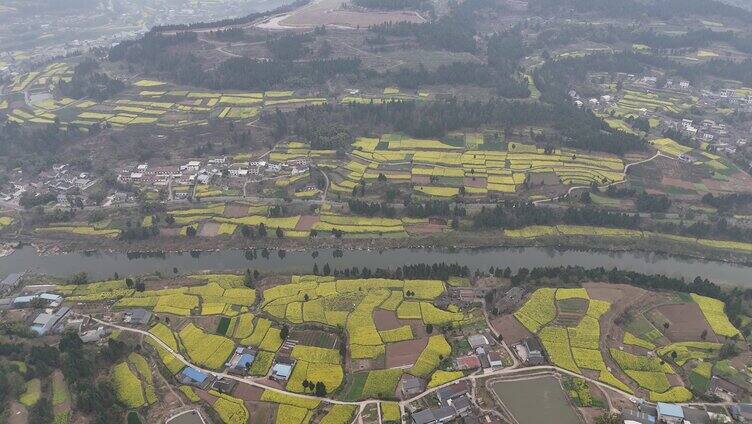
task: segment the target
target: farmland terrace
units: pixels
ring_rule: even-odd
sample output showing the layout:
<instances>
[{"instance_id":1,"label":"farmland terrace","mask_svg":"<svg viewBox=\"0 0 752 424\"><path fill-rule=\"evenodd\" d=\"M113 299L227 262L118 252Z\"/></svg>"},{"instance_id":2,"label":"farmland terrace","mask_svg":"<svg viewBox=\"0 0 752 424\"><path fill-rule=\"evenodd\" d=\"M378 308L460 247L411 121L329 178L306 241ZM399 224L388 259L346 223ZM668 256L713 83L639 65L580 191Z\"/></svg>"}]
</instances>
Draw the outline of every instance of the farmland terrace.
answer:
<instances>
[{"instance_id":1,"label":"farmland terrace","mask_svg":"<svg viewBox=\"0 0 752 424\"><path fill-rule=\"evenodd\" d=\"M214 1L185 5L181 0L145 0L134 2L11 0L0 5L0 333L0 421L20 424L85 422L320 423L326 424L461 421L468 415L490 422L611 422L672 412L692 422L722 421L736 413L735 403L750 402L752 305L747 273L752 259L752 73L752 11L715 0L463 0L303 0L289 4Z\"/></svg>"}]
</instances>

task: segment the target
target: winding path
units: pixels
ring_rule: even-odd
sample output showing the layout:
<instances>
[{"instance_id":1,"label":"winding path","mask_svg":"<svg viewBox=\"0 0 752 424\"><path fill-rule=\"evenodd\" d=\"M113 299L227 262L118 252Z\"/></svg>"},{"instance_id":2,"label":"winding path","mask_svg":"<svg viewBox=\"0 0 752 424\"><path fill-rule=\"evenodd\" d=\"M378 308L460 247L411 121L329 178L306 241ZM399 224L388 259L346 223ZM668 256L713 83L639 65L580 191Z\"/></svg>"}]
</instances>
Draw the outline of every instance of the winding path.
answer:
<instances>
[{"instance_id":1,"label":"winding path","mask_svg":"<svg viewBox=\"0 0 752 424\"><path fill-rule=\"evenodd\" d=\"M89 315L74 312L73 315L90 318L94 322L123 331L133 332L151 338L161 347L178 359L181 363L218 378L225 378L249 385L299 398L319 401L337 405L350 405L357 406L359 410L357 417L361 417L363 411L367 405L382 402L377 399L370 399L359 401L342 401L334 399L317 397L310 395L295 393L262 384L264 378L240 377L222 372L208 370L191 363L180 353L175 351L150 332L130 327L123 326L95 318ZM477 379L491 379L495 377L528 378L532 376L546 374L564 374L583 379L597 386L605 391L610 390L629 398L634 398L634 395L591 378L555 366L547 365L520 368L518 364L507 368L468 375L464 377L427 390L413 397L398 402L403 417L406 405L425 397L433 395L436 391L462 380L470 381L474 386ZM690 402L677 404L682 406L697 405L705 405L728 406L734 403L714 403Z\"/></svg>"}]
</instances>

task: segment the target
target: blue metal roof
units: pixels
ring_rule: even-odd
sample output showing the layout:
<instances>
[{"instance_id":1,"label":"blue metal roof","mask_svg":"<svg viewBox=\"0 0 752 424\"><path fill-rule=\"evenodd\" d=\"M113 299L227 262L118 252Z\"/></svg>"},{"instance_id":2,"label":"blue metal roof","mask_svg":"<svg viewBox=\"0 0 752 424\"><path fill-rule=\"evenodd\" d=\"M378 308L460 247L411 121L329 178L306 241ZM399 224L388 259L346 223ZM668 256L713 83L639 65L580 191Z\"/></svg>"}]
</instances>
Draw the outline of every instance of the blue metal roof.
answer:
<instances>
[{"instance_id":1,"label":"blue metal roof","mask_svg":"<svg viewBox=\"0 0 752 424\"><path fill-rule=\"evenodd\" d=\"M185 367L181 373L184 376L189 378L194 381L198 383L203 383L207 377L207 375L194 368L190 367Z\"/></svg>"},{"instance_id":2,"label":"blue metal roof","mask_svg":"<svg viewBox=\"0 0 752 424\"><path fill-rule=\"evenodd\" d=\"M657 409L659 416L667 416L671 417L684 418L684 414L682 408L678 405L659 402L657 405Z\"/></svg>"},{"instance_id":3,"label":"blue metal roof","mask_svg":"<svg viewBox=\"0 0 752 424\"><path fill-rule=\"evenodd\" d=\"M237 363L237 368L245 368L248 364L252 364L255 358L254 354L246 353L241 355Z\"/></svg>"},{"instance_id":4,"label":"blue metal roof","mask_svg":"<svg viewBox=\"0 0 752 424\"><path fill-rule=\"evenodd\" d=\"M292 368L290 365L286 364L275 364L272 369L273 374L285 378L289 378L290 374L291 374Z\"/></svg>"}]
</instances>

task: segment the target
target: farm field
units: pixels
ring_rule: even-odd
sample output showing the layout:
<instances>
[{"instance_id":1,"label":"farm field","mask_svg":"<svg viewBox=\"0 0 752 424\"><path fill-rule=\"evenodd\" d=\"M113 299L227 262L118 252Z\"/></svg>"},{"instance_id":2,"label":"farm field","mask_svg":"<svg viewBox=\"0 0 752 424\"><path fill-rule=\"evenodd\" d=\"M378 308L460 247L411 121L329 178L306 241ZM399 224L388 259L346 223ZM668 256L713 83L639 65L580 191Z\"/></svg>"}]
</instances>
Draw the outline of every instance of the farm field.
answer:
<instances>
[{"instance_id":1,"label":"farm field","mask_svg":"<svg viewBox=\"0 0 752 424\"><path fill-rule=\"evenodd\" d=\"M688 401L695 396L677 375L694 374L694 380L707 381L708 368L696 366L706 361L712 363L717 360L724 340L728 342L738 335L738 331L728 320L723 301L693 294L660 295L657 307L645 306L643 310L635 310L627 321L617 330L623 332L623 341L606 341L601 334L604 328L613 333L613 324L601 318L613 308L606 298L617 299L618 289L589 288L565 289L540 288L534 291L513 316L525 327L539 338L552 364L572 372L595 377L602 382L628 393L641 395L653 401L678 402ZM640 289L645 297L650 294ZM591 297L591 289L596 298Z\"/></svg>"},{"instance_id":2,"label":"farm field","mask_svg":"<svg viewBox=\"0 0 752 424\"><path fill-rule=\"evenodd\" d=\"M363 179L375 179L381 175L385 176L387 181L398 183L412 182L413 189L420 195L439 198L449 198L459 195L461 190L468 196L479 196L513 194L531 186L531 182L540 179L554 181L554 185L603 184L622 180L624 164L620 158L593 155L566 149L548 152L534 146L508 141L506 148L495 150L485 149L483 137L477 134L454 135L447 141L413 139L397 134L384 134L378 139L359 138L353 145L353 159L344 167L350 172L340 174L343 179L332 182L332 191L349 192Z\"/></svg>"},{"instance_id":3,"label":"farm field","mask_svg":"<svg viewBox=\"0 0 752 424\"><path fill-rule=\"evenodd\" d=\"M560 236L579 236L633 240L658 240L692 245L709 246L719 249L723 249L743 251L752 251L752 244L739 242L703 239L637 230L601 227L564 225L556 226L531 226L518 229L510 229L504 230L504 235L513 239L533 239Z\"/></svg>"}]
</instances>

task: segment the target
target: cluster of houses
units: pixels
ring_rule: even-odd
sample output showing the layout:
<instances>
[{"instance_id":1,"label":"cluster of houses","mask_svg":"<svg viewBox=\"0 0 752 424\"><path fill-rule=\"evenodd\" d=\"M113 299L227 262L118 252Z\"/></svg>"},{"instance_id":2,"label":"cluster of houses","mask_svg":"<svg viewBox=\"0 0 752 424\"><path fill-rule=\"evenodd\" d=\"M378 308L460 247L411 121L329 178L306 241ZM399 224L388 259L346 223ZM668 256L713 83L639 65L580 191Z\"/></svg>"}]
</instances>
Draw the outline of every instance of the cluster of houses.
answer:
<instances>
[{"instance_id":1,"label":"cluster of houses","mask_svg":"<svg viewBox=\"0 0 752 424\"><path fill-rule=\"evenodd\" d=\"M82 194L97 184L97 179L92 177L89 173L73 171L68 164L53 165L51 169L43 171L31 181L27 181L22 177L11 181L12 192L4 192L0 193L0 199L7 201L14 199L18 199L24 192L31 191L39 193L54 193L57 197L57 203L61 205L68 205L71 199Z\"/></svg>"},{"instance_id":2,"label":"cluster of houses","mask_svg":"<svg viewBox=\"0 0 752 424\"><path fill-rule=\"evenodd\" d=\"M192 160L182 165L161 165L157 166L146 164L131 165L124 168L118 173L118 181L125 183L130 183L155 186L166 186L171 179L177 185L204 184L211 184L215 179L223 177L246 178L272 177L283 175L297 175L308 171L308 162L306 158L291 159L281 163L274 163L263 160L257 160L246 162L233 162L225 156L208 159L206 162L199 160Z\"/></svg>"},{"instance_id":3,"label":"cluster of houses","mask_svg":"<svg viewBox=\"0 0 752 424\"><path fill-rule=\"evenodd\" d=\"M486 335L476 334L468 337L467 339L472 351L466 355L457 357L454 365L457 370L471 370L481 368L485 370L493 370L501 368L504 366L501 355L497 351L493 350Z\"/></svg>"},{"instance_id":4,"label":"cluster of houses","mask_svg":"<svg viewBox=\"0 0 752 424\"><path fill-rule=\"evenodd\" d=\"M622 411L621 418L625 424L653 424L657 423L674 424L709 423L712 422L731 422L731 418L726 415L681 405L659 402L654 406L643 402L638 404L636 409ZM739 422L752 422L752 404L737 404L730 407L732 417Z\"/></svg>"},{"instance_id":5,"label":"cluster of houses","mask_svg":"<svg viewBox=\"0 0 752 424\"><path fill-rule=\"evenodd\" d=\"M427 424L444 423L472 414L472 403L470 399L470 386L466 380L463 380L454 384L442 388L436 391L436 395L439 405L436 407L428 408L411 414L411 419L413 424Z\"/></svg>"}]
</instances>

